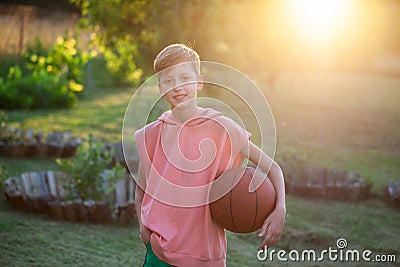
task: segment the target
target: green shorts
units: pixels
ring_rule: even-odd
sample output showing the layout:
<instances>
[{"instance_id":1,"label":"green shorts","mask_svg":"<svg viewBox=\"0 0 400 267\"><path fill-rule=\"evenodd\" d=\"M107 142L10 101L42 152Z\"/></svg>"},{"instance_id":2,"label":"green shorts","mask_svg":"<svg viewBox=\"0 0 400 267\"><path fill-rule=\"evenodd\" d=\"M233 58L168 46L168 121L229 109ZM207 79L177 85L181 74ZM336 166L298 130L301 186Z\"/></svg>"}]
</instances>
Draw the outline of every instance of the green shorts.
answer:
<instances>
[{"instance_id":1,"label":"green shorts","mask_svg":"<svg viewBox=\"0 0 400 267\"><path fill-rule=\"evenodd\" d=\"M151 246L150 242L149 241L146 245L146 251L147 249L144 265L143 263L143 267L173 267L173 266L166 263L159 259L154 253Z\"/></svg>"}]
</instances>

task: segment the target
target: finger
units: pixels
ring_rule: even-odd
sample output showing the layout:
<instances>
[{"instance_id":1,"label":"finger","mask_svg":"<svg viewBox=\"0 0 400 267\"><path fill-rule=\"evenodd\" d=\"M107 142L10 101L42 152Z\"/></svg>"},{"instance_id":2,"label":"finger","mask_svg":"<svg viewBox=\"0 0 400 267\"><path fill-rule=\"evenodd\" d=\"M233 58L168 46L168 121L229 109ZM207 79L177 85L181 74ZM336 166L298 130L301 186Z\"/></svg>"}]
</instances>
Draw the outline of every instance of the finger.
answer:
<instances>
[{"instance_id":1,"label":"finger","mask_svg":"<svg viewBox=\"0 0 400 267\"><path fill-rule=\"evenodd\" d=\"M266 235L266 240L271 241L274 239L275 231L274 233L273 229L270 228L272 227L270 227ZM270 242L267 244L270 245Z\"/></svg>"},{"instance_id":2,"label":"finger","mask_svg":"<svg viewBox=\"0 0 400 267\"><path fill-rule=\"evenodd\" d=\"M274 244L275 234L274 228L270 225L267 232L266 231L265 240L267 241L266 243L268 247L270 247Z\"/></svg>"},{"instance_id":3,"label":"finger","mask_svg":"<svg viewBox=\"0 0 400 267\"><path fill-rule=\"evenodd\" d=\"M266 236L267 243L268 247L271 247L278 243L278 242L280 239L280 234L277 232L273 233L273 231L271 234Z\"/></svg>"},{"instance_id":4,"label":"finger","mask_svg":"<svg viewBox=\"0 0 400 267\"><path fill-rule=\"evenodd\" d=\"M260 245L258 249L258 250L262 250L266 247L265 246L269 247L267 243L268 243L268 242L267 238L264 238L262 243Z\"/></svg>"},{"instance_id":5,"label":"finger","mask_svg":"<svg viewBox=\"0 0 400 267\"><path fill-rule=\"evenodd\" d=\"M267 239L267 246L269 247L273 247L277 242L275 238L269 238L271 239Z\"/></svg>"},{"instance_id":6,"label":"finger","mask_svg":"<svg viewBox=\"0 0 400 267\"><path fill-rule=\"evenodd\" d=\"M258 235L259 237L264 236L267 231L268 231L269 225L269 221L266 220L261 229L259 234Z\"/></svg>"}]
</instances>

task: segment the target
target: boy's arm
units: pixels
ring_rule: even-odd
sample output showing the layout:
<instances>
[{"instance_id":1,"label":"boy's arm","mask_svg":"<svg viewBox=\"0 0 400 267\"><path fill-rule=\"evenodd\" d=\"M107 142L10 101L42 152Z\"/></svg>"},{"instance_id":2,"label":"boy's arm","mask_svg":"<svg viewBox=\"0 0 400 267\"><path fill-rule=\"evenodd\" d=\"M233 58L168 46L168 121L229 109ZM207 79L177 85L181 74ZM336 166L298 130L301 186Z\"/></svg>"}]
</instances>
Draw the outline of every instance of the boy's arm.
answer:
<instances>
[{"instance_id":1,"label":"boy's arm","mask_svg":"<svg viewBox=\"0 0 400 267\"><path fill-rule=\"evenodd\" d=\"M246 157L260 168L263 172L267 173L268 176L274 186L276 194L276 205L274 211L266 218L259 234L260 237L266 235L263 241L260 246L260 249L264 249L265 244L269 247L275 245L279 241L284 224L286 211L285 196L285 190L284 179L282 171L278 164L265 153L258 147L249 140L249 145L244 147L241 152L242 155Z\"/></svg>"},{"instance_id":2,"label":"boy's arm","mask_svg":"<svg viewBox=\"0 0 400 267\"><path fill-rule=\"evenodd\" d=\"M149 229L142 224L141 217L141 208L144 195L145 191L141 188L146 188L146 183L145 178L141 169L141 166L139 162L137 183L135 189L135 207L139 225L140 231L140 237L145 245L149 242L151 233Z\"/></svg>"}]
</instances>

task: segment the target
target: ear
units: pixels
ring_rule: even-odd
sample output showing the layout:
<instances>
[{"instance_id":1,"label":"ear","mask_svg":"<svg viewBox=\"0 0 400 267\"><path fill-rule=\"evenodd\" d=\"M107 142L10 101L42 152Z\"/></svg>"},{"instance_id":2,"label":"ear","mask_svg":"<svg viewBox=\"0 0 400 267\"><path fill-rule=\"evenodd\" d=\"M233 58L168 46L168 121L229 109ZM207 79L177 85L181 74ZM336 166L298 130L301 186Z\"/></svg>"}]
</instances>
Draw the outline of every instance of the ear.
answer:
<instances>
[{"instance_id":1,"label":"ear","mask_svg":"<svg viewBox=\"0 0 400 267\"><path fill-rule=\"evenodd\" d=\"M201 91L203 88L203 75L198 75L197 90L197 91Z\"/></svg>"}]
</instances>

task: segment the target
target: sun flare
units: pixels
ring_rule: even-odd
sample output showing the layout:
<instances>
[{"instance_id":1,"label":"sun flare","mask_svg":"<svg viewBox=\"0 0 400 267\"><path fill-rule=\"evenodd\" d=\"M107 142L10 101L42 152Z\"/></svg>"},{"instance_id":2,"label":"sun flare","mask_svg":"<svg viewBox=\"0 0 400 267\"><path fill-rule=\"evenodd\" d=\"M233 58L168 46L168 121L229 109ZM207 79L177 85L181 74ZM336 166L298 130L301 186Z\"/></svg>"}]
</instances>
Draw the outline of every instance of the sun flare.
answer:
<instances>
[{"instance_id":1,"label":"sun flare","mask_svg":"<svg viewBox=\"0 0 400 267\"><path fill-rule=\"evenodd\" d=\"M351 7L351 0L290 0L289 5L292 15L292 19L299 31L304 34L307 39L314 42L321 42L325 41L334 35L336 31L340 29L346 22L349 18Z\"/></svg>"}]
</instances>

